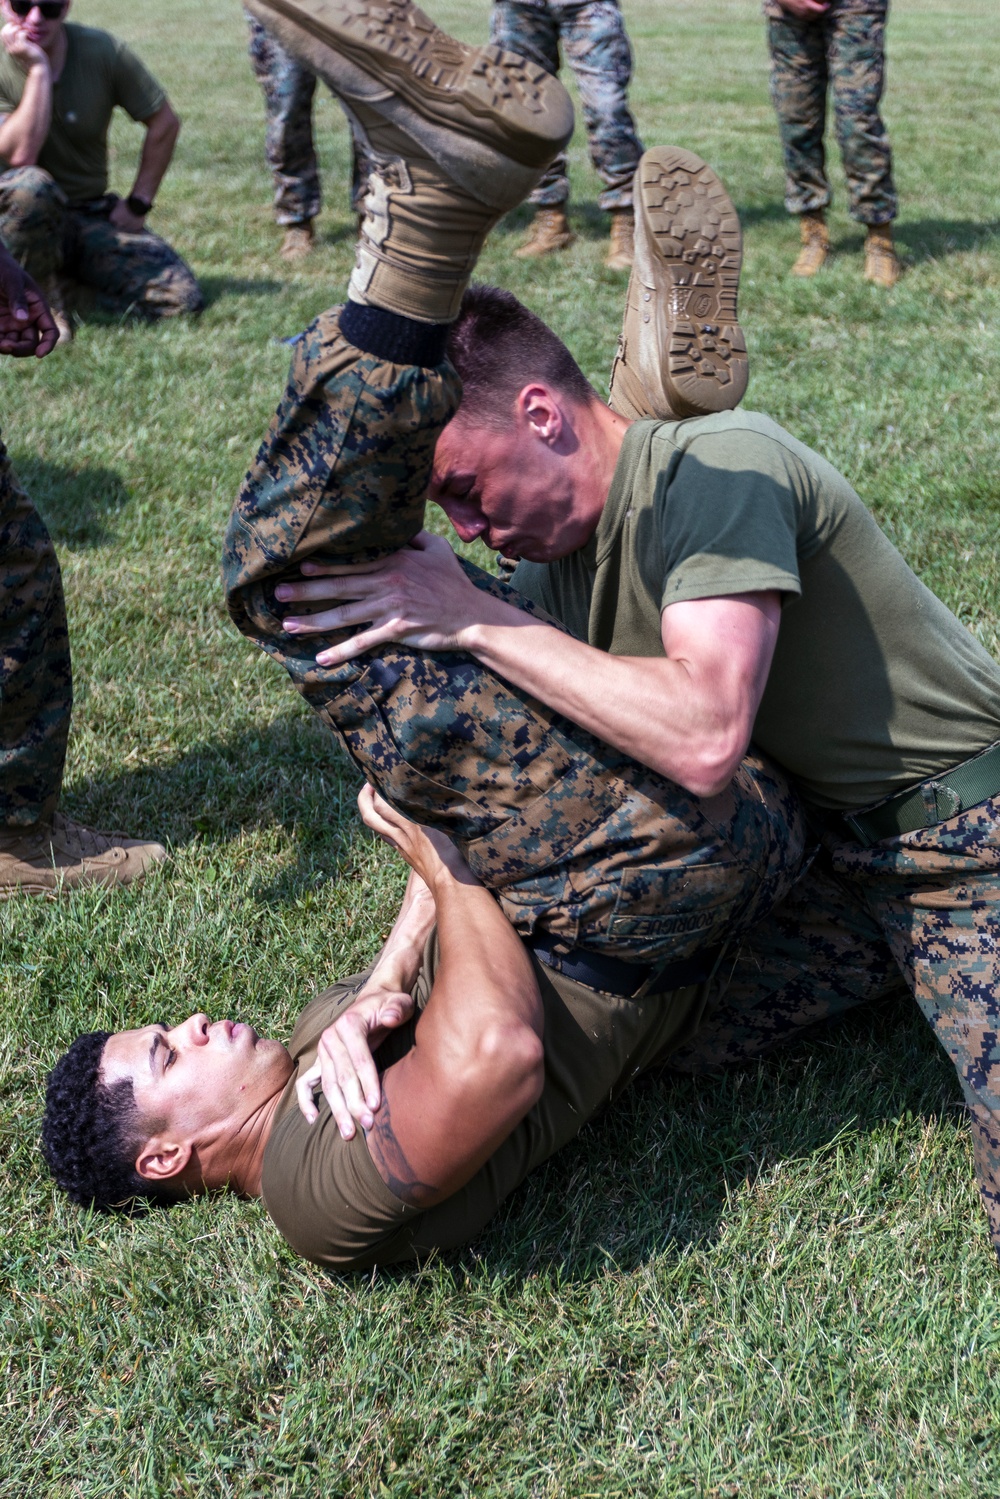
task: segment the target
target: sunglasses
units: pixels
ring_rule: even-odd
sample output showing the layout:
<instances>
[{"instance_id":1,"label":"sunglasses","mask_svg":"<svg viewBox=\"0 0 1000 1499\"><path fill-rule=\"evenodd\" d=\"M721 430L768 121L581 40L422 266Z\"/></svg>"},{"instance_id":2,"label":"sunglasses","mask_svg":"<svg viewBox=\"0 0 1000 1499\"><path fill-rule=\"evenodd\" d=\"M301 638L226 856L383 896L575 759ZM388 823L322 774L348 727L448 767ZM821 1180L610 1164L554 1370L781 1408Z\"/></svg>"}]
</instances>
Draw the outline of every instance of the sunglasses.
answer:
<instances>
[{"instance_id":1,"label":"sunglasses","mask_svg":"<svg viewBox=\"0 0 1000 1499\"><path fill-rule=\"evenodd\" d=\"M9 8L18 18L25 19L33 9L37 9L45 20L55 20L62 16L69 0L8 0Z\"/></svg>"}]
</instances>

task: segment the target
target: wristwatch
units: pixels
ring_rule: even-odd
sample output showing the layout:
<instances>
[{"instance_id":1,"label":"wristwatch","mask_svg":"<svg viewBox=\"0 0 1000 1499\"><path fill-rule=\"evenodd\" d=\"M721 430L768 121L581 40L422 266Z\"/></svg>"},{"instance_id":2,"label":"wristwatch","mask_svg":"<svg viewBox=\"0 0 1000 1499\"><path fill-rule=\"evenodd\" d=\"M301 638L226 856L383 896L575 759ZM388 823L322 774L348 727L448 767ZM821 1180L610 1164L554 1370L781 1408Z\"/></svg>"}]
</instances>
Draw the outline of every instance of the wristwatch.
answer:
<instances>
[{"instance_id":1,"label":"wristwatch","mask_svg":"<svg viewBox=\"0 0 1000 1499\"><path fill-rule=\"evenodd\" d=\"M130 212L137 217L145 217L152 208L152 202L146 200L132 192L126 200L126 206Z\"/></svg>"}]
</instances>

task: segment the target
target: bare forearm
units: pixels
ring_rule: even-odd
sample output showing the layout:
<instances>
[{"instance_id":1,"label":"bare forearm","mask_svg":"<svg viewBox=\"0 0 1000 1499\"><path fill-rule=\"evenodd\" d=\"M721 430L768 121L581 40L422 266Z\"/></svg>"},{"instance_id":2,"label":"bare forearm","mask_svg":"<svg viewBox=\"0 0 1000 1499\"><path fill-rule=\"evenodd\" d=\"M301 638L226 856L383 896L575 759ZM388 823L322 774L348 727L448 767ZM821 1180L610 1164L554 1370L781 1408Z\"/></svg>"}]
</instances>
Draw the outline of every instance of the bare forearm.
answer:
<instances>
[{"instance_id":1,"label":"bare forearm","mask_svg":"<svg viewBox=\"0 0 1000 1499\"><path fill-rule=\"evenodd\" d=\"M418 976L425 946L436 921L436 910L433 896L420 876L411 870L402 904L391 931L370 977L369 985L377 984L405 993L411 992Z\"/></svg>"},{"instance_id":2,"label":"bare forearm","mask_svg":"<svg viewBox=\"0 0 1000 1499\"><path fill-rule=\"evenodd\" d=\"M35 165L50 129L52 105L52 85L50 68L45 64L31 66L27 74L21 101L18 106L0 125L0 154L9 164L11 168Z\"/></svg>"},{"instance_id":3,"label":"bare forearm","mask_svg":"<svg viewBox=\"0 0 1000 1499\"><path fill-rule=\"evenodd\" d=\"M181 123L167 104L162 109L148 122L146 135L143 142L138 171L132 190L134 194L147 202L153 201L172 158Z\"/></svg>"},{"instance_id":4,"label":"bare forearm","mask_svg":"<svg viewBox=\"0 0 1000 1499\"><path fill-rule=\"evenodd\" d=\"M497 613L497 623L475 624L463 637L463 645L494 671L606 742L699 795L711 794L728 780L745 747L742 725L734 732L718 691L710 692L683 662L659 658L612 656L538 622L508 621Z\"/></svg>"}]
</instances>

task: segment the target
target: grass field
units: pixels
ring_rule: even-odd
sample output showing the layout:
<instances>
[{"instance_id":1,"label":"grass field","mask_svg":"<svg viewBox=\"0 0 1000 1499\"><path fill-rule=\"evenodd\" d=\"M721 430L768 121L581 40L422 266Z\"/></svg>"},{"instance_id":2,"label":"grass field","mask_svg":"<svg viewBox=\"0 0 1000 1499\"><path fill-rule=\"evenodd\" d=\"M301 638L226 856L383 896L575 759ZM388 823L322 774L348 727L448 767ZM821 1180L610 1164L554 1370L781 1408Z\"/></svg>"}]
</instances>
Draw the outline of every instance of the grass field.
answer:
<instances>
[{"instance_id":1,"label":"grass field","mask_svg":"<svg viewBox=\"0 0 1000 1499\"><path fill-rule=\"evenodd\" d=\"M5 362L0 416L17 466L56 537L65 572L78 692L65 802L84 821L163 837L173 860L142 892L82 893L55 905L18 899L0 908L3 1249L0 1288L0 1497L12 1496L511 1496L737 1496L741 1499L838 1499L1000 1494L1000 1281L978 1201L955 1077L914 1008L868 1012L756 1069L711 1081L649 1080L530 1181L469 1251L415 1273L337 1280L293 1259L259 1205L215 1201L131 1224L84 1216L62 1203L42 1173L36 1141L45 1072L75 1033L208 1010L283 1036L311 993L370 960L390 923L403 878L355 817L356 778L274 668L228 625L217 580L220 536L233 495L280 390L288 354L280 342L342 293L352 258L344 125L328 97L317 108L327 196L320 254L292 275L279 260L262 157L262 114L236 0L77 0L75 15L132 40L165 83L186 125L154 219L202 277L209 305L199 323L155 328L92 323L41 365ZM680 141L710 158L724 175L745 221L747 254L742 309L754 363L749 398L846 470L913 565L995 654L1000 654L999 190L995 164L1000 21L994 0L897 0L891 20L887 115L897 159L906 279L888 296L860 280L860 234L837 197L832 265L811 285L786 277L795 235L785 215L760 16L753 0L624 0L638 61L633 103L647 142ZM579 133L572 148L577 246L539 267L513 260L523 209L493 235L481 267L550 320L603 388L617 332L626 277L605 270L597 188ZM434 14L470 39L485 32L487 1L436 0ZM139 133L126 121L116 128L115 185L127 191Z\"/></svg>"}]
</instances>

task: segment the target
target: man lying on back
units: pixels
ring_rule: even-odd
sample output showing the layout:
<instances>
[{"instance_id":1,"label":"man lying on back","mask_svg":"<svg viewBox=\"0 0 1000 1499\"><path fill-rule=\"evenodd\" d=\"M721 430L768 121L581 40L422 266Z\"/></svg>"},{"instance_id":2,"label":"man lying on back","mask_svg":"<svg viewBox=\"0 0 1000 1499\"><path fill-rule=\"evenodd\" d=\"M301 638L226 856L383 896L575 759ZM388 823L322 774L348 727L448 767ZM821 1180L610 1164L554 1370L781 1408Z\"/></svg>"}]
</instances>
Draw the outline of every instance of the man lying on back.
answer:
<instances>
[{"instance_id":1,"label":"man lying on back","mask_svg":"<svg viewBox=\"0 0 1000 1499\"><path fill-rule=\"evenodd\" d=\"M50 1074L42 1144L53 1176L76 1201L107 1209L143 1197L169 1202L224 1186L262 1201L290 1246L312 1260L343 1270L393 1263L468 1241L531 1170L576 1135L590 1117L642 1070L688 1039L706 1004L705 986L635 999L600 992L537 962L445 836L408 823L367 787L359 800L364 820L399 848L417 875L386 946L370 974L335 985L305 1007L287 1048L243 1025L195 1014L181 1024L80 1036ZM357 1086L379 1090L368 1055L378 1046L381 1106L367 1112ZM356 1131L351 1110L368 1125Z\"/></svg>"}]
</instances>

